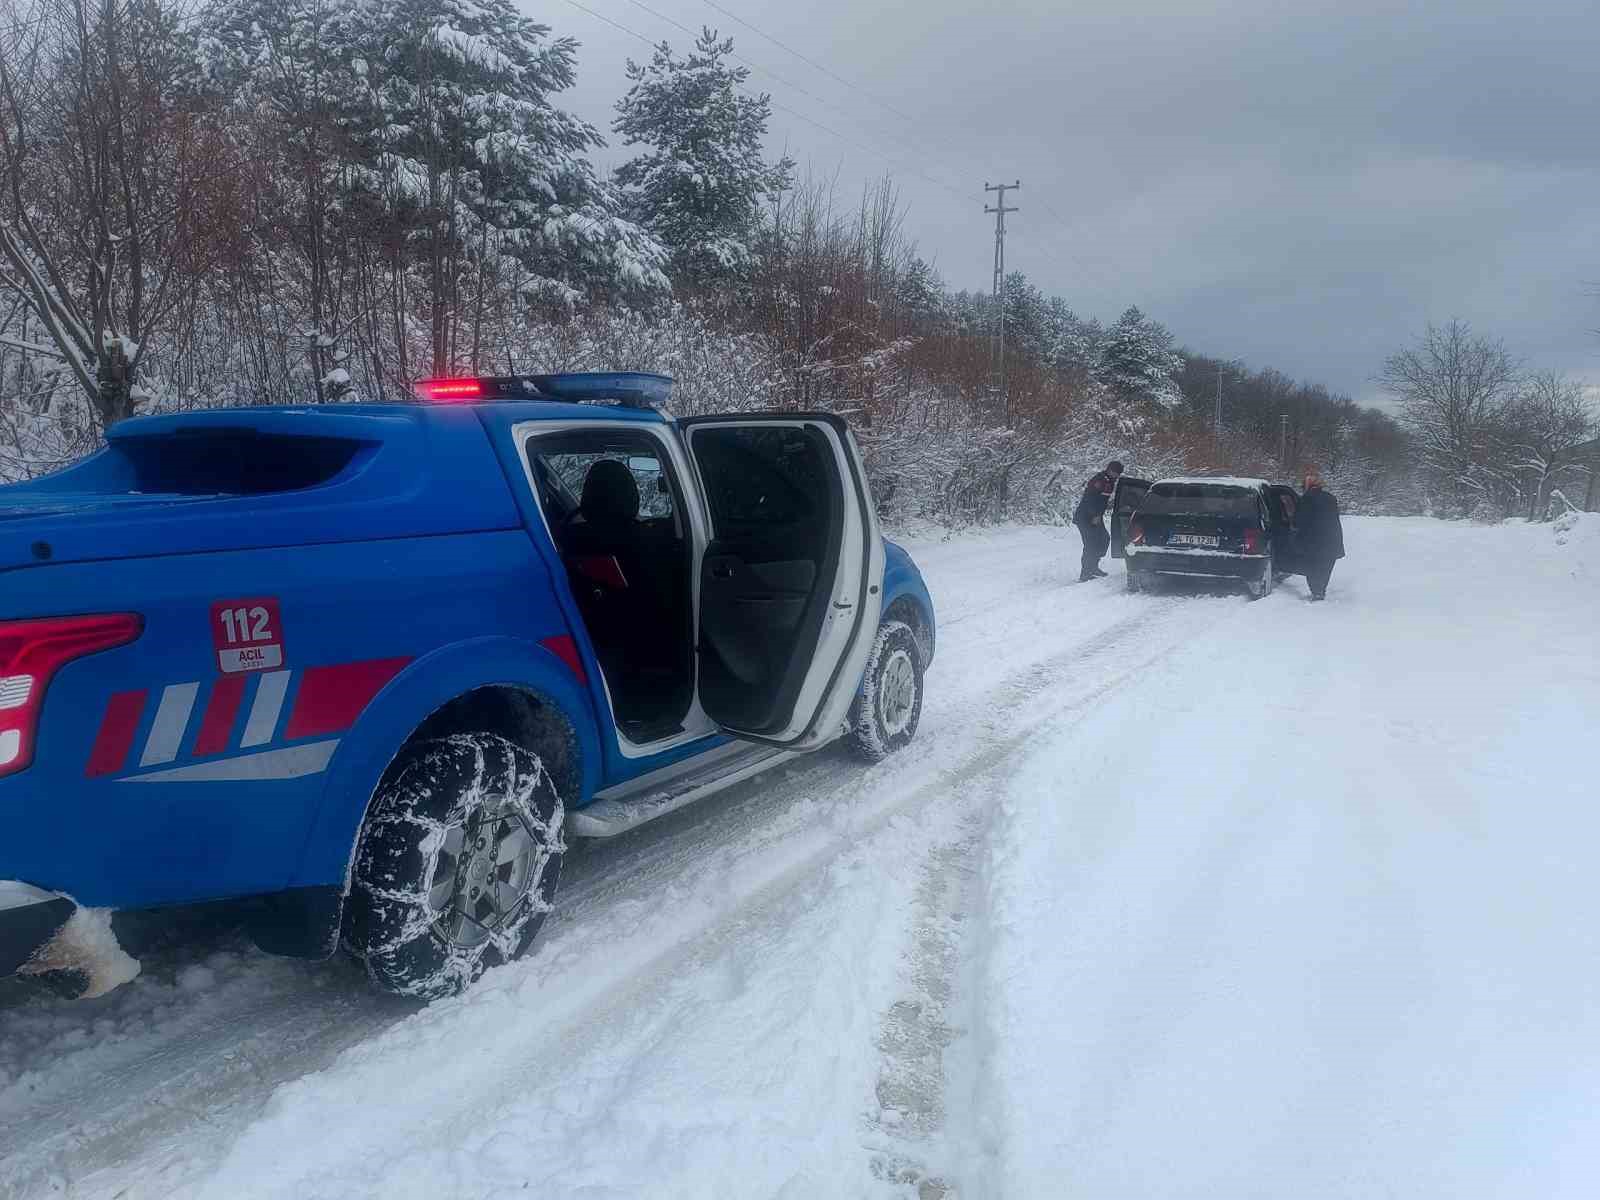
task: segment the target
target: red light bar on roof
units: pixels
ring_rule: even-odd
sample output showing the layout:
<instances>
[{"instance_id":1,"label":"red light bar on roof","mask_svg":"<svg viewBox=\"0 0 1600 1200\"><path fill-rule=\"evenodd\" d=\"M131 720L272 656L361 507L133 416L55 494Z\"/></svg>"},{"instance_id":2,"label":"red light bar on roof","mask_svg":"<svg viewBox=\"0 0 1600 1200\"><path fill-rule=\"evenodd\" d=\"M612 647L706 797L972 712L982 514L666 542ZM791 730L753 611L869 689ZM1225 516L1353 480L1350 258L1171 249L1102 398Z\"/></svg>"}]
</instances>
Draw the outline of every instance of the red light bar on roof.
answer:
<instances>
[{"instance_id":1,"label":"red light bar on roof","mask_svg":"<svg viewBox=\"0 0 1600 1200\"><path fill-rule=\"evenodd\" d=\"M483 394L482 383L476 378L441 378L422 380L416 385L417 391L423 399L433 401L463 400L480 398Z\"/></svg>"},{"instance_id":2,"label":"red light bar on roof","mask_svg":"<svg viewBox=\"0 0 1600 1200\"><path fill-rule=\"evenodd\" d=\"M666 376L633 372L582 372L544 375L527 375L440 377L419 380L414 389L416 397L425 402L454 402L511 400L557 402L573 404L611 404L633 409L662 410L670 396L673 380Z\"/></svg>"}]
</instances>

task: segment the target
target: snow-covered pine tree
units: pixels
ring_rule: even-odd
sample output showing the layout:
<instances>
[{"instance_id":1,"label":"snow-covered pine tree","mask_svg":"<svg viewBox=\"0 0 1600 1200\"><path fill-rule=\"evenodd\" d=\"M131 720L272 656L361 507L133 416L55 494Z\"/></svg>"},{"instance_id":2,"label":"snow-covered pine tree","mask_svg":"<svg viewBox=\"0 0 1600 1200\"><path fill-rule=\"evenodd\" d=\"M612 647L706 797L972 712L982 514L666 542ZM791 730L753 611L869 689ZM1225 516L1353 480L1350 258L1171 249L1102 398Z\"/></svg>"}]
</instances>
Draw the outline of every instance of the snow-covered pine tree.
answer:
<instances>
[{"instance_id":1,"label":"snow-covered pine tree","mask_svg":"<svg viewBox=\"0 0 1600 1200\"><path fill-rule=\"evenodd\" d=\"M507 316L514 298L559 308L590 300L637 301L667 294L666 252L646 231L623 215L617 194L598 179L587 155L604 142L596 129L553 104L550 97L572 85L577 44L522 16L511 0L361 0L337 7L324 0L224 0L216 22L219 61L240 80L242 97L287 120L290 155L314 160L312 136L315 131L337 166L336 200L362 212L364 232L394 273L388 288L401 327L399 352L404 360L406 317L420 305L427 329L426 370L435 373L478 366L481 326L491 310ZM362 229L346 229L344 239L362 236ZM330 323L310 313L318 330ZM307 174L308 193L319 174Z\"/></svg>"},{"instance_id":2,"label":"snow-covered pine tree","mask_svg":"<svg viewBox=\"0 0 1600 1200\"><path fill-rule=\"evenodd\" d=\"M553 104L549 96L573 85L576 42L524 17L510 0L404 0L392 8L367 0L373 27L388 26L386 39L372 43L368 72L373 94L386 121L384 186L404 188L402 202L423 252L431 304L432 371L441 372L465 365L461 333L466 316L459 291L463 273L488 269L504 256L518 267L517 290L528 300L569 306L590 298L636 300L668 292L664 252L655 239L623 215L616 194L598 180L587 154L604 143L596 129Z\"/></svg>"},{"instance_id":3,"label":"snow-covered pine tree","mask_svg":"<svg viewBox=\"0 0 1600 1200\"><path fill-rule=\"evenodd\" d=\"M1049 352L1049 317L1046 299L1021 271L1007 274L1003 295L1005 307L1005 332L1008 348L1042 362Z\"/></svg>"},{"instance_id":4,"label":"snow-covered pine tree","mask_svg":"<svg viewBox=\"0 0 1600 1200\"><path fill-rule=\"evenodd\" d=\"M948 306L952 326L964 336L973 337L988 337L992 329L993 302L991 293L971 291L964 289L949 298Z\"/></svg>"},{"instance_id":5,"label":"snow-covered pine tree","mask_svg":"<svg viewBox=\"0 0 1600 1200\"><path fill-rule=\"evenodd\" d=\"M1100 355L1100 346L1104 336L1103 326L1096 320L1085 321L1078 318L1066 302L1058 297L1052 297L1048 302L1046 319L1048 328L1046 362L1060 375L1092 376Z\"/></svg>"},{"instance_id":6,"label":"snow-covered pine tree","mask_svg":"<svg viewBox=\"0 0 1600 1200\"><path fill-rule=\"evenodd\" d=\"M347 398L355 391L349 373L334 356L348 298L341 285L348 275L349 241L378 233L368 223L348 221L350 168L370 168L377 156L376 115L363 93L359 69L366 30L356 11L328 0L222 0L209 12L200 46L212 85L234 110L236 136L255 159L267 159L252 206L258 223L250 230L269 277L278 276L291 285L256 302L299 326L306 367L285 364L284 371L315 388L317 400Z\"/></svg>"},{"instance_id":7,"label":"snow-covered pine tree","mask_svg":"<svg viewBox=\"0 0 1600 1200\"><path fill-rule=\"evenodd\" d=\"M631 88L617 104L613 129L628 145L646 148L618 169L615 177L625 196L629 215L643 224L671 250L676 279L702 288L747 275L763 200L790 187L794 164L787 157L771 164L764 157L763 140L770 114L770 97L741 92L750 70L728 61L734 43L705 28L687 57L677 58L668 42L659 44L649 63L627 62Z\"/></svg>"},{"instance_id":8,"label":"snow-covered pine tree","mask_svg":"<svg viewBox=\"0 0 1600 1200\"><path fill-rule=\"evenodd\" d=\"M949 299L947 289L935 268L919 255L914 255L904 271L898 278L898 302L901 313L912 331L921 334L933 332L948 315Z\"/></svg>"},{"instance_id":9,"label":"snow-covered pine tree","mask_svg":"<svg viewBox=\"0 0 1600 1200\"><path fill-rule=\"evenodd\" d=\"M1172 349L1173 336L1165 327L1149 318L1135 306L1130 306L1106 332L1101 345L1096 379L1120 399L1151 401L1170 408L1182 401L1174 378L1182 365L1181 357Z\"/></svg>"}]
</instances>

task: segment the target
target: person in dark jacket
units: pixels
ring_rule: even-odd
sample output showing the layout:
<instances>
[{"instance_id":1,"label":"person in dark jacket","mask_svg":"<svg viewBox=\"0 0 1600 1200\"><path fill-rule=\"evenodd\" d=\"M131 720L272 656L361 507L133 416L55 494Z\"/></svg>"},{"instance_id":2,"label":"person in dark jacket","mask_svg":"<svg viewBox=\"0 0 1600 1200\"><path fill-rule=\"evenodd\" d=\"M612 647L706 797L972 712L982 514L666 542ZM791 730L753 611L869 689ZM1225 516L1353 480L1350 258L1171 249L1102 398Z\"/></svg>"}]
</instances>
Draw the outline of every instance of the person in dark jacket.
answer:
<instances>
[{"instance_id":1,"label":"person in dark jacket","mask_svg":"<svg viewBox=\"0 0 1600 1200\"><path fill-rule=\"evenodd\" d=\"M1296 509L1296 545L1309 587L1311 600L1320 601L1324 599L1334 563L1345 555L1339 508L1336 498L1326 490L1319 474L1311 470L1304 479L1304 493Z\"/></svg>"},{"instance_id":2,"label":"person in dark jacket","mask_svg":"<svg viewBox=\"0 0 1600 1200\"><path fill-rule=\"evenodd\" d=\"M1104 525L1103 518L1116 484L1124 469L1121 462L1112 460L1105 469L1090 479L1073 514L1073 523L1079 530L1083 543L1080 576L1080 583L1108 575L1099 565L1109 546L1109 536Z\"/></svg>"}]
</instances>

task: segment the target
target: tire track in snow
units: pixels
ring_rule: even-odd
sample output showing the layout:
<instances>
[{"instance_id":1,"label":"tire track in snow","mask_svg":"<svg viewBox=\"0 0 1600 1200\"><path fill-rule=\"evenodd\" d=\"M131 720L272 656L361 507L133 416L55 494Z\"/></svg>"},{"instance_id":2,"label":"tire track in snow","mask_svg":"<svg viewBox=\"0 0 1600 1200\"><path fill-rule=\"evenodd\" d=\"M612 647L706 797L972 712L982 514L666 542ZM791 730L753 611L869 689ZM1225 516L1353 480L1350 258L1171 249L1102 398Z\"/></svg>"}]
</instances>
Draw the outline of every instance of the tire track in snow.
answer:
<instances>
[{"instance_id":1,"label":"tire track in snow","mask_svg":"<svg viewBox=\"0 0 1600 1200\"><path fill-rule=\"evenodd\" d=\"M1162 613L1172 614L1175 601L1140 611L1104 631L1095 645L1046 660L1015 677L1000 693L1000 702L989 718L990 747L949 781L961 784L948 799L971 810L963 817L960 835L929 850L906 932L902 964L903 993L881 1016L876 1046L880 1056L875 1113L869 1114L869 1173L874 1180L897 1190L913 1187L918 1200L957 1200L962 1168L978 1157L964 1145L974 1137L959 1097L975 1087L978 1051L972 1038L982 1019L973 975L980 967L976 930L985 928L981 872L1000 799L1009 781L1026 764L1025 743L1033 737L1066 729L1093 706L1156 667L1186 645L1189 631L1186 621L1127 662L1129 647L1146 640ZM1114 665L1074 698L1021 719L1022 710L1074 666L1091 667L1107 662Z\"/></svg>"},{"instance_id":2,"label":"tire track in snow","mask_svg":"<svg viewBox=\"0 0 1600 1200\"><path fill-rule=\"evenodd\" d=\"M914 1188L918 1200L945 1200L956 1195L946 1156L933 1150L933 1144L945 1138L947 1123L946 1058L957 1039L968 1034L963 986L964 926L968 920L975 874L973 859L987 835L985 818L974 815L965 821L963 837L933 849L923 865L904 968L906 991L882 1013L876 1045L880 1058L875 1094L877 1112L869 1115L869 1171L873 1179L898 1188Z\"/></svg>"}]
</instances>

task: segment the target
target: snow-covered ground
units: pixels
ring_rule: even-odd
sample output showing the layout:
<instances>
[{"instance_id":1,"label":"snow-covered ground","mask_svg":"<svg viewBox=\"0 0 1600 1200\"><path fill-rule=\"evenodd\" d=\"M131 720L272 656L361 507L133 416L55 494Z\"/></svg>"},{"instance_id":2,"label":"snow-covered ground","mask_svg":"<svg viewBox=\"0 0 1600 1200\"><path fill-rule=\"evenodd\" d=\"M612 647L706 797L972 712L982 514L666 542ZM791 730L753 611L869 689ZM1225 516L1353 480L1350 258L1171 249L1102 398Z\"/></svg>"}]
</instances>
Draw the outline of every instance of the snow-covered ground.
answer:
<instances>
[{"instance_id":1,"label":"snow-covered ground","mask_svg":"<svg viewBox=\"0 0 1600 1200\"><path fill-rule=\"evenodd\" d=\"M458 999L423 1008L370 994L353 969L270 960L194 914L128 988L77 1006L0 989L0 1195L111 1197L805 1197L1592 1197L1600 1188L1600 878L1593 727L1600 710L1600 535L1588 521L1569 529L1353 519L1327 604L1308 605L1299 579L1261 603L1203 591L1125 596L1118 578L1079 587L1072 531L1013 530L913 545L940 609L942 639L914 749L872 770L830 752L575 856L539 951Z\"/></svg>"}]
</instances>

